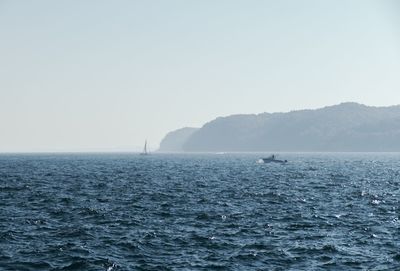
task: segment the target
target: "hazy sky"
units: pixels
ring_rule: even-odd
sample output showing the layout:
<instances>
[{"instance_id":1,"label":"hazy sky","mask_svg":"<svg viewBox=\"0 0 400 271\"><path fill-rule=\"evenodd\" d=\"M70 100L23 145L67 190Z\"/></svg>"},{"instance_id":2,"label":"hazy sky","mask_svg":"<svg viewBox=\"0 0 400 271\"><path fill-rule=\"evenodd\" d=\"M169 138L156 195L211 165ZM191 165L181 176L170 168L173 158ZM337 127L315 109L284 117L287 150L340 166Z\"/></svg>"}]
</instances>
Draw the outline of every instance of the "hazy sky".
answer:
<instances>
[{"instance_id":1,"label":"hazy sky","mask_svg":"<svg viewBox=\"0 0 400 271\"><path fill-rule=\"evenodd\" d=\"M400 1L376 0L253 1L249 0L177 1L93 1L10 1L0 0L0 151L64 151L141 148L147 137L151 148L155 149L166 132L186 126L199 126L219 116L241 113L255 113L319 107L347 101L353 101L373 105L391 105L400 103Z\"/></svg>"}]
</instances>

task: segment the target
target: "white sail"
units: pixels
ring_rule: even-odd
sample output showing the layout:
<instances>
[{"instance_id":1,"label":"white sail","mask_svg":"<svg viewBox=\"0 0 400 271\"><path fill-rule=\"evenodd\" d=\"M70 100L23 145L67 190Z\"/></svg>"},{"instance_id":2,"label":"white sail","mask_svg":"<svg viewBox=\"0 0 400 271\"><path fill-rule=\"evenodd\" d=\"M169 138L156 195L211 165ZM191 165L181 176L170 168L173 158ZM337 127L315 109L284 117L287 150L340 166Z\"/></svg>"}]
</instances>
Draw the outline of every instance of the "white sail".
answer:
<instances>
[{"instance_id":1,"label":"white sail","mask_svg":"<svg viewBox=\"0 0 400 271\"><path fill-rule=\"evenodd\" d=\"M141 154L142 155L148 155L149 153L147 149L147 140L145 140L145 143L143 151Z\"/></svg>"}]
</instances>

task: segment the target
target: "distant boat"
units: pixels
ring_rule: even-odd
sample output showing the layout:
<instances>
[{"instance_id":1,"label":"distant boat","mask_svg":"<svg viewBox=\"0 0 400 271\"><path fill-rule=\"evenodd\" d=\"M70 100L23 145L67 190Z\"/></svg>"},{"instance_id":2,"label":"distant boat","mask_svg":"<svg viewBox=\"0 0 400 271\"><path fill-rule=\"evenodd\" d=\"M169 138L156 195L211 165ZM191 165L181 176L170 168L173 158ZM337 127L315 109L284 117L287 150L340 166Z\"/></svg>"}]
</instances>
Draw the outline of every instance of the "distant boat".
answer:
<instances>
[{"instance_id":1,"label":"distant boat","mask_svg":"<svg viewBox=\"0 0 400 271\"><path fill-rule=\"evenodd\" d=\"M276 159L276 154L275 156L274 154L270 156L265 158L261 158L259 161L263 163L277 163L284 164L288 162L287 160L282 160Z\"/></svg>"},{"instance_id":2,"label":"distant boat","mask_svg":"<svg viewBox=\"0 0 400 271\"><path fill-rule=\"evenodd\" d=\"M146 139L144 147L143 152L140 153L140 155L149 155L149 151L147 149L147 141Z\"/></svg>"}]
</instances>

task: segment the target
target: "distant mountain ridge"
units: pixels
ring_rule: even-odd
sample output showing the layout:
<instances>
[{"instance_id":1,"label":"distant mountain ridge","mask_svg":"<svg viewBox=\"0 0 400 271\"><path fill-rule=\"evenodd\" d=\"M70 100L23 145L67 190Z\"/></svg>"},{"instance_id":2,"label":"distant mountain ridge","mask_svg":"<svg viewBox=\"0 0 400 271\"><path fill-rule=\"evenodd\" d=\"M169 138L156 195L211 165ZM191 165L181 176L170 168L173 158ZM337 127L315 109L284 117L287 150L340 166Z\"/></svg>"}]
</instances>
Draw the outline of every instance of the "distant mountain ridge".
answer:
<instances>
[{"instance_id":1,"label":"distant mountain ridge","mask_svg":"<svg viewBox=\"0 0 400 271\"><path fill-rule=\"evenodd\" d=\"M258 114L236 115L221 117L207 123L202 127L198 129L191 128L190 133L186 133L182 138L177 131L176 143L173 148L164 148L166 142L174 141L174 131L166 136L160 145L160 151L214 152L267 151L348 151L400 151L400 105L385 107L373 107L351 102L312 110L300 110L283 113L264 113Z\"/></svg>"},{"instance_id":2,"label":"distant mountain ridge","mask_svg":"<svg viewBox=\"0 0 400 271\"><path fill-rule=\"evenodd\" d=\"M180 152L184 151L183 147L186 142L193 133L199 129L199 128L186 127L168 133L164 138L160 144L160 151L169 152Z\"/></svg>"}]
</instances>

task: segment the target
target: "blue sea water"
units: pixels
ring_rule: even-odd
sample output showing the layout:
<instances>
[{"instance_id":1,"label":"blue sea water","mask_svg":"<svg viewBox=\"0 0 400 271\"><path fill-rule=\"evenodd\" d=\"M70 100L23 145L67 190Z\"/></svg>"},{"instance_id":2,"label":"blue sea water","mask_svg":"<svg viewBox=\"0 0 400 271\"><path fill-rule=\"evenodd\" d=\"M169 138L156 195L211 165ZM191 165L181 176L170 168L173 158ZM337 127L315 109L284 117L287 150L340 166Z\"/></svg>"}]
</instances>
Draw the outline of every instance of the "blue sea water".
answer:
<instances>
[{"instance_id":1,"label":"blue sea water","mask_svg":"<svg viewBox=\"0 0 400 271\"><path fill-rule=\"evenodd\" d=\"M157 154L142 156L131 154L0 154L0 270L246 270L400 270L400 154L320 154L290 153L279 156L290 161L287 165L255 163L262 154L203 154L199 155Z\"/></svg>"}]
</instances>

